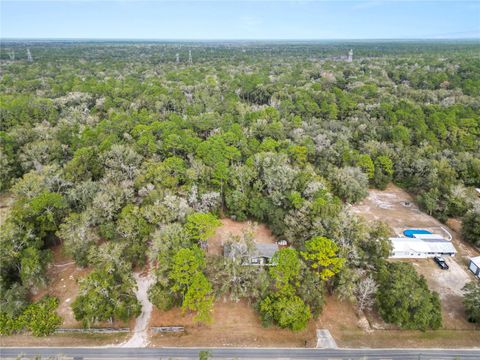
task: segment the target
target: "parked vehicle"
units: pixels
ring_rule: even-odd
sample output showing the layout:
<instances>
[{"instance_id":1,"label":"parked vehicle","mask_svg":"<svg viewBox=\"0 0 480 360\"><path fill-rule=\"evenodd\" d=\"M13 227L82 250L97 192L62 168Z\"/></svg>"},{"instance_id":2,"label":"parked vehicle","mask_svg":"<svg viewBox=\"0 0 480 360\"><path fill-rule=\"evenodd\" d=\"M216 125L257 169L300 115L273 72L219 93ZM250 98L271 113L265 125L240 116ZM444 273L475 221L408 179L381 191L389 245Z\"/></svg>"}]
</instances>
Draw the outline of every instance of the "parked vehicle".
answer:
<instances>
[{"instance_id":1,"label":"parked vehicle","mask_svg":"<svg viewBox=\"0 0 480 360\"><path fill-rule=\"evenodd\" d=\"M446 262L444 258L436 256L435 258L434 256L434 260L437 264L442 270L448 270L449 268L449 267Z\"/></svg>"}]
</instances>

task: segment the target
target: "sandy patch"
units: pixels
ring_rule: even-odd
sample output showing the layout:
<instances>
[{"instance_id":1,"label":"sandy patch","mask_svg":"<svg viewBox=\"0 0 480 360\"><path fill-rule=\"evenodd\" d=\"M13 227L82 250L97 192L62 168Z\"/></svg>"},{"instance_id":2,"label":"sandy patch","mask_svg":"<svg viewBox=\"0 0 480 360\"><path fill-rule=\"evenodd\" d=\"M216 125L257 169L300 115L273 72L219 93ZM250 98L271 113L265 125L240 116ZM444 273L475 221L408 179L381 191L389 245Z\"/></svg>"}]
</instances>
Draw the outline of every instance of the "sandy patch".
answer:
<instances>
[{"instance_id":1,"label":"sandy patch","mask_svg":"<svg viewBox=\"0 0 480 360\"><path fill-rule=\"evenodd\" d=\"M359 203L352 207L352 211L368 220L380 220L386 222L392 229L399 228L420 228L432 226L439 227L443 225L430 216L420 211L418 207L414 202L414 198L402 189L390 183L386 190L370 189L367 197Z\"/></svg>"}]
</instances>

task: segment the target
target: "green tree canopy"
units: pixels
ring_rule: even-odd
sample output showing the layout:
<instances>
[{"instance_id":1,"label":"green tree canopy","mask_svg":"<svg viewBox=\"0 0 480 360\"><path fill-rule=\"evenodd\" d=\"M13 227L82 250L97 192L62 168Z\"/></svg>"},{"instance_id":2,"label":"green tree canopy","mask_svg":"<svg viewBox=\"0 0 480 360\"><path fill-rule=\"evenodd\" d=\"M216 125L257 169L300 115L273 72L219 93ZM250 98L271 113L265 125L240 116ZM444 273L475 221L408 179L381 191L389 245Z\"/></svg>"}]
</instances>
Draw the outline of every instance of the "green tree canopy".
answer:
<instances>
[{"instance_id":1,"label":"green tree canopy","mask_svg":"<svg viewBox=\"0 0 480 360\"><path fill-rule=\"evenodd\" d=\"M191 239L200 242L204 242L215 233L216 228L222 224L217 218L217 217L209 213L194 213L188 216L185 224L185 228Z\"/></svg>"},{"instance_id":2,"label":"green tree canopy","mask_svg":"<svg viewBox=\"0 0 480 360\"><path fill-rule=\"evenodd\" d=\"M442 323L440 300L437 293L429 291L427 284L423 276L418 276L413 266L409 263L388 263L379 271L378 278L377 304L382 318L386 321L407 329L418 329L422 330L433 329L438 329Z\"/></svg>"},{"instance_id":3,"label":"green tree canopy","mask_svg":"<svg viewBox=\"0 0 480 360\"><path fill-rule=\"evenodd\" d=\"M305 251L301 252L302 257L307 261L312 269L316 271L322 280L328 280L340 271L344 265L345 259L338 256L339 249L336 243L325 237L315 237L305 243Z\"/></svg>"},{"instance_id":4,"label":"green tree canopy","mask_svg":"<svg viewBox=\"0 0 480 360\"><path fill-rule=\"evenodd\" d=\"M284 248L277 252L272 259L272 263L276 265L270 267L269 271L270 275L274 281L275 287L279 292L290 293L294 292L295 288L299 286L301 270L302 270L302 263L296 250L289 248Z\"/></svg>"},{"instance_id":5,"label":"green tree canopy","mask_svg":"<svg viewBox=\"0 0 480 360\"><path fill-rule=\"evenodd\" d=\"M141 306L134 293L135 283L131 274L123 274L116 271L110 273L102 269L96 269L84 278L80 280L79 294L72 304L72 307L76 320L82 321L83 327L89 327L97 322L104 321L111 321L118 319L125 321L140 314Z\"/></svg>"},{"instance_id":6,"label":"green tree canopy","mask_svg":"<svg viewBox=\"0 0 480 360\"><path fill-rule=\"evenodd\" d=\"M463 219L462 226L462 234L464 239L477 246L480 246L480 206L476 206L478 207L473 208L467 212Z\"/></svg>"},{"instance_id":7,"label":"green tree canopy","mask_svg":"<svg viewBox=\"0 0 480 360\"><path fill-rule=\"evenodd\" d=\"M212 287L209 281L203 273L198 272L194 274L185 296L182 306L183 310L188 310L196 312L194 319L195 320L202 323L209 323L212 321L211 314L214 298L212 295Z\"/></svg>"},{"instance_id":8,"label":"green tree canopy","mask_svg":"<svg viewBox=\"0 0 480 360\"><path fill-rule=\"evenodd\" d=\"M309 307L304 303L302 299L294 295L288 296L288 295L279 294L281 293L268 296L260 303L259 308L262 317L262 321L266 324L270 324L274 322L283 328L288 328L294 331L302 330L306 325L311 316Z\"/></svg>"},{"instance_id":9,"label":"green tree canopy","mask_svg":"<svg viewBox=\"0 0 480 360\"><path fill-rule=\"evenodd\" d=\"M480 283L473 281L466 284L463 289L464 293L464 300L463 300L468 319L472 322L476 323L480 323Z\"/></svg>"}]
</instances>

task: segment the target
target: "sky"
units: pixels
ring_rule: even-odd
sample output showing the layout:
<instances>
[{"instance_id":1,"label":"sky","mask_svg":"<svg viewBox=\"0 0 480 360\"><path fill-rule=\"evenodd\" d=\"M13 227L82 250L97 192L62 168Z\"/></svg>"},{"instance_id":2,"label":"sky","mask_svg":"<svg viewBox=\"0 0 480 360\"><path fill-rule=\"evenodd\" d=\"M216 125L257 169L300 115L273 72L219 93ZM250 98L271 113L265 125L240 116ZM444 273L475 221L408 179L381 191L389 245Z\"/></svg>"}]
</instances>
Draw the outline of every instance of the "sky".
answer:
<instances>
[{"instance_id":1,"label":"sky","mask_svg":"<svg viewBox=\"0 0 480 360\"><path fill-rule=\"evenodd\" d=\"M0 0L0 38L85 39L178 39L205 40L234 39L273 39L282 40L304 39L311 40L334 39L446 39L461 38L480 39L480 1L415 1L411 0L395 1L340 1L311 1L307 0L287 1L231 1L227 0L207 1L193 1L90 0L72 1L68 0L46 1Z\"/></svg>"}]
</instances>

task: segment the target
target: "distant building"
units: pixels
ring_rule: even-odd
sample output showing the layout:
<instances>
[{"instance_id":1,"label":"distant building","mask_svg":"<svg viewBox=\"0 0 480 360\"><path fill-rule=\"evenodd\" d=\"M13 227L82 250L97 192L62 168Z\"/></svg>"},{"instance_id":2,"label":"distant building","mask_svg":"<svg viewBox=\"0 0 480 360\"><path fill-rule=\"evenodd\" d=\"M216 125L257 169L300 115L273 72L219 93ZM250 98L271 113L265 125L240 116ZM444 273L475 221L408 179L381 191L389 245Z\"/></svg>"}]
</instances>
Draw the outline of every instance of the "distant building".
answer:
<instances>
[{"instance_id":1,"label":"distant building","mask_svg":"<svg viewBox=\"0 0 480 360\"><path fill-rule=\"evenodd\" d=\"M261 265L259 266L268 265L274 265L272 259L275 253L279 250L279 246L276 244L259 244L255 243L252 249L248 249L247 245L243 243L229 243L224 245L224 256L232 258L241 259L241 263L244 265Z\"/></svg>"},{"instance_id":2,"label":"distant building","mask_svg":"<svg viewBox=\"0 0 480 360\"><path fill-rule=\"evenodd\" d=\"M438 256L454 256L457 252L455 248L451 242L442 238L440 235L431 234L425 238L416 237L412 238L406 237L390 238L393 249L389 258L426 258Z\"/></svg>"},{"instance_id":3,"label":"distant building","mask_svg":"<svg viewBox=\"0 0 480 360\"><path fill-rule=\"evenodd\" d=\"M29 62L33 62L33 58L31 52L30 53L30 49L27 48L27 59Z\"/></svg>"},{"instance_id":4,"label":"distant building","mask_svg":"<svg viewBox=\"0 0 480 360\"><path fill-rule=\"evenodd\" d=\"M353 60L353 49L350 49L348 53L347 62L352 62Z\"/></svg>"},{"instance_id":5,"label":"distant building","mask_svg":"<svg viewBox=\"0 0 480 360\"><path fill-rule=\"evenodd\" d=\"M469 268L473 273L476 277L480 279L480 256L478 256L470 259Z\"/></svg>"}]
</instances>

